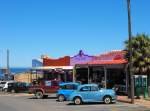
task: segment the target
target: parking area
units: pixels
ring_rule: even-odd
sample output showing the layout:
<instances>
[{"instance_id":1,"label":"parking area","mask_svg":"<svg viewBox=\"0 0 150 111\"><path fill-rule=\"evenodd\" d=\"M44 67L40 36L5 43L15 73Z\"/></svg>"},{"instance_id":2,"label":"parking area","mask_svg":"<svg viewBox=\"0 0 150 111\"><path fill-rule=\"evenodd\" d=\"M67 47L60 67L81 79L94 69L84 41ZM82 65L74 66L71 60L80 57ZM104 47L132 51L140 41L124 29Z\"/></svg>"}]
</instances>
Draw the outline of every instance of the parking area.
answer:
<instances>
[{"instance_id":1,"label":"parking area","mask_svg":"<svg viewBox=\"0 0 150 111\"><path fill-rule=\"evenodd\" d=\"M68 102L57 102L55 97L54 96L54 95L46 99L37 99L33 98L33 95L31 95L22 93L20 94L0 94L0 111L150 111L150 109L139 105L135 105L127 103L118 102L115 104L111 104L107 105L102 103L91 103L80 105L73 105L72 103Z\"/></svg>"}]
</instances>

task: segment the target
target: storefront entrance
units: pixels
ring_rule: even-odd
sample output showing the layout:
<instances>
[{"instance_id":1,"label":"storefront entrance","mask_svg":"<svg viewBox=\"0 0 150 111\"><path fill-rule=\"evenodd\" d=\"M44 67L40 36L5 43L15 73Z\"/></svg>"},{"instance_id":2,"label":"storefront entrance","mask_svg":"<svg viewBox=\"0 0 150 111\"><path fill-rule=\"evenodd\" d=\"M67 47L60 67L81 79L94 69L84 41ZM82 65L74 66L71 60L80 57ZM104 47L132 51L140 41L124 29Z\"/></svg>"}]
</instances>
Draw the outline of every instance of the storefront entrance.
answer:
<instances>
[{"instance_id":1,"label":"storefront entrance","mask_svg":"<svg viewBox=\"0 0 150 111\"><path fill-rule=\"evenodd\" d=\"M44 73L44 79L47 80L59 80L61 82L71 82L72 81L72 77L73 73L72 75L72 70L54 70L50 71L44 71L43 75Z\"/></svg>"},{"instance_id":2,"label":"storefront entrance","mask_svg":"<svg viewBox=\"0 0 150 111\"><path fill-rule=\"evenodd\" d=\"M126 89L127 84L127 80L126 77L127 77L124 69L124 65L109 65L101 66L103 65L95 66L93 65L87 66L86 67L82 65L79 66L79 65L74 69L76 70L76 74L75 75L76 81L81 82L83 84L91 83L95 83L99 85L101 87L105 88L105 87L109 89L116 87L117 87L118 92L122 93L126 93L127 91L127 87Z\"/></svg>"}]
</instances>

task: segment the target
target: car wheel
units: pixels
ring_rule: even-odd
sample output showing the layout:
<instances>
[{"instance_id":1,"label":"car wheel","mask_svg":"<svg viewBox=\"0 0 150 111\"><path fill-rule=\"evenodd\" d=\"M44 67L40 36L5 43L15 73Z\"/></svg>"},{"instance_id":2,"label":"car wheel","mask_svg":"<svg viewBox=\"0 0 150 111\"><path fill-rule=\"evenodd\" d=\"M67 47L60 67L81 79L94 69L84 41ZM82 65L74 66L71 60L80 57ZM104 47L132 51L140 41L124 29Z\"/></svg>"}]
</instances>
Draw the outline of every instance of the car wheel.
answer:
<instances>
[{"instance_id":1,"label":"car wheel","mask_svg":"<svg viewBox=\"0 0 150 111\"><path fill-rule=\"evenodd\" d=\"M58 101L61 102L63 102L65 99L64 95L59 95L58 97Z\"/></svg>"},{"instance_id":2,"label":"car wheel","mask_svg":"<svg viewBox=\"0 0 150 111\"><path fill-rule=\"evenodd\" d=\"M105 96L103 100L105 104L110 104L111 102L111 97L107 96Z\"/></svg>"},{"instance_id":3,"label":"car wheel","mask_svg":"<svg viewBox=\"0 0 150 111\"><path fill-rule=\"evenodd\" d=\"M74 99L74 103L75 105L79 105L82 104L82 101L80 97L75 97Z\"/></svg>"},{"instance_id":4,"label":"car wheel","mask_svg":"<svg viewBox=\"0 0 150 111\"><path fill-rule=\"evenodd\" d=\"M43 97L43 93L41 91L37 91L35 95L37 99L42 99Z\"/></svg>"},{"instance_id":5,"label":"car wheel","mask_svg":"<svg viewBox=\"0 0 150 111\"><path fill-rule=\"evenodd\" d=\"M15 90L13 89L12 88L11 93L15 93Z\"/></svg>"},{"instance_id":6,"label":"car wheel","mask_svg":"<svg viewBox=\"0 0 150 111\"><path fill-rule=\"evenodd\" d=\"M5 88L4 91L5 93L8 92L7 88Z\"/></svg>"}]
</instances>

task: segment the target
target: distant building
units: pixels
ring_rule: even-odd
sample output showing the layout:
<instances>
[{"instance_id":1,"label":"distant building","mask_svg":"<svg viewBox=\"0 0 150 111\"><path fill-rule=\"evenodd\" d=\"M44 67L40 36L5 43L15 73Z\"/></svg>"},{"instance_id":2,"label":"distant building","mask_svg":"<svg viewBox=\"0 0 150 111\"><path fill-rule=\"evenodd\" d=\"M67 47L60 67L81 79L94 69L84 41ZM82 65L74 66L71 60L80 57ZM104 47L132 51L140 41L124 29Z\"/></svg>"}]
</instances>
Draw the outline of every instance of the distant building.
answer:
<instances>
[{"instance_id":1,"label":"distant building","mask_svg":"<svg viewBox=\"0 0 150 111\"><path fill-rule=\"evenodd\" d=\"M32 82L32 80L39 78L43 78L43 75L41 74L33 74L30 72L24 72L26 73L22 73L16 74L14 76L14 81L19 82L33 83Z\"/></svg>"},{"instance_id":2,"label":"distant building","mask_svg":"<svg viewBox=\"0 0 150 111\"><path fill-rule=\"evenodd\" d=\"M43 66L43 59L33 59L32 62L32 67L39 67Z\"/></svg>"}]
</instances>

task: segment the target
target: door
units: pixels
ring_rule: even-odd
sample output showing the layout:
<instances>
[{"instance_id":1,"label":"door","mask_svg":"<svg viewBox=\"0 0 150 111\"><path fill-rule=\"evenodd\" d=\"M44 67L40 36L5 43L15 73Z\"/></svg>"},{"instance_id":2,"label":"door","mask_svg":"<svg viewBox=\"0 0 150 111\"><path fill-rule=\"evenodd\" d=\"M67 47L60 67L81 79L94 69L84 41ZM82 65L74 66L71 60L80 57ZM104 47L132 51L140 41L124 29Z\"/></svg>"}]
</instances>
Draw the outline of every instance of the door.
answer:
<instances>
[{"instance_id":1,"label":"door","mask_svg":"<svg viewBox=\"0 0 150 111\"><path fill-rule=\"evenodd\" d=\"M50 81L45 81L45 86L44 84L43 88L46 94L47 93L51 93L52 90L51 86L52 88L52 82Z\"/></svg>"},{"instance_id":2,"label":"door","mask_svg":"<svg viewBox=\"0 0 150 111\"><path fill-rule=\"evenodd\" d=\"M89 100L93 102L97 102L100 101L101 95L101 94L98 87L96 86L91 86L91 89L89 93L88 92Z\"/></svg>"},{"instance_id":3,"label":"door","mask_svg":"<svg viewBox=\"0 0 150 111\"><path fill-rule=\"evenodd\" d=\"M82 96L82 100L85 102L86 102L90 101L89 92L90 94L90 86L85 86L81 88L80 91L80 95Z\"/></svg>"}]
</instances>

